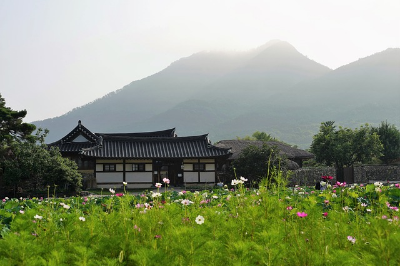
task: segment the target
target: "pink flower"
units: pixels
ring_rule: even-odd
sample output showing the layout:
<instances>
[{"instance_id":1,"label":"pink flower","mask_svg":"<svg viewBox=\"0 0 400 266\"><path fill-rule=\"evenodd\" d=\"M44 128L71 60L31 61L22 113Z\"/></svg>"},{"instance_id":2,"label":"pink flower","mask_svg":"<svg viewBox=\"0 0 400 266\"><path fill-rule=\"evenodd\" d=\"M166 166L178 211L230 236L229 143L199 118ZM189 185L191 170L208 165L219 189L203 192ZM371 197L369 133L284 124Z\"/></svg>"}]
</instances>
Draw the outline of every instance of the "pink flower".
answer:
<instances>
[{"instance_id":1,"label":"pink flower","mask_svg":"<svg viewBox=\"0 0 400 266\"><path fill-rule=\"evenodd\" d=\"M303 212L297 212L297 216L301 218L308 216L307 215L307 213Z\"/></svg>"},{"instance_id":2,"label":"pink flower","mask_svg":"<svg viewBox=\"0 0 400 266\"><path fill-rule=\"evenodd\" d=\"M117 197L121 197L125 195L122 193L117 193L116 195Z\"/></svg>"},{"instance_id":3,"label":"pink flower","mask_svg":"<svg viewBox=\"0 0 400 266\"><path fill-rule=\"evenodd\" d=\"M351 236L347 236L348 241L349 241L353 244L355 244L356 240L356 238Z\"/></svg>"},{"instance_id":4,"label":"pink flower","mask_svg":"<svg viewBox=\"0 0 400 266\"><path fill-rule=\"evenodd\" d=\"M157 183L156 182L155 187L160 188L162 187L162 184L161 183Z\"/></svg>"},{"instance_id":5,"label":"pink flower","mask_svg":"<svg viewBox=\"0 0 400 266\"><path fill-rule=\"evenodd\" d=\"M329 200L324 200L325 205L326 204L329 204Z\"/></svg>"},{"instance_id":6,"label":"pink flower","mask_svg":"<svg viewBox=\"0 0 400 266\"><path fill-rule=\"evenodd\" d=\"M292 206L288 206L286 209L290 211L291 210L294 208Z\"/></svg>"},{"instance_id":7,"label":"pink flower","mask_svg":"<svg viewBox=\"0 0 400 266\"><path fill-rule=\"evenodd\" d=\"M328 215L328 212L324 212L323 215L325 217L329 216Z\"/></svg>"},{"instance_id":8,"label":"pink flower","mask_svg":"<svg viewBox=\"0 0 400 266\"><path fill-rule=\"evenodd\" d=\"M156 239L160 239L161 237L161 235L155 235L154 238Z\"/></svg>"},{"instance_id":9,"label":"pink flower","mask_svg":"<svg viewBox=\"0 0 400 266\"><path fill-rule=\"evenodd\" d=\"M163 182L166 184L170 184L170 180L167 178L163 178Z\"/></svg>"},{"instance_id":10,"label":"pink flower","mask_svg":"<svg viewBox=\"0 0 400 266\"><path fill-rule=\"evenodd\" d=\"M386 215L382 215L382 219L387 219L387 216Z\"/></svg>"},{"instance_id":11,"label":"pink flower","mask_svg":"<svg viewBox=\"0 0 400 266\"><path fill-rule=\"evenodd\" d=\"M331 176L322 176L322 179L325 180L331 180L334 178Z\"/></svg>"},{"instance_id":12,"label":"pink flower","mask_svg":"<svg viewBox=\"0 0 400 266\"><path fill-rule=\"evenodd\" d=\"M398 184L395 184L395 187L400 188L400 184L396 183Z\"/></svg>"}]
</instances>

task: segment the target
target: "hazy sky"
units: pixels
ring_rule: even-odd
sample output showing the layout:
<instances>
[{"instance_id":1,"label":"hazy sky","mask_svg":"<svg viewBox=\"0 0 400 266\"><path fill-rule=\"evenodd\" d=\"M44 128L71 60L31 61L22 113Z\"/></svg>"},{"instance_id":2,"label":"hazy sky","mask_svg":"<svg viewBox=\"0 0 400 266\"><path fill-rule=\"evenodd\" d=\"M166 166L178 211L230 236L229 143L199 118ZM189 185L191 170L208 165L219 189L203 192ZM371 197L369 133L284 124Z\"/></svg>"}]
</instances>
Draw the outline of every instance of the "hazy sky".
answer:
<instances>
[{"instance_id":1,"label":"hazy sky","mask_svg":"<svg viewBox=\"0 0 400 266\"><path fill-rule=\"evenodd\" d=\"M255 48L273 39L288 41L301 53L316 61L333 69L390 47L400 47L400 0L300 0L244 1L230 0L226 1L210 0L195 1L187 0L154 0L132 1L112 0L26 1L0 0L0 92L6 100L8 106L16 110L27 109L27 122L58 116L118 89L132 82L160 71L176 60L204 50L247 50Z\"/></svg>"}]
</instances>

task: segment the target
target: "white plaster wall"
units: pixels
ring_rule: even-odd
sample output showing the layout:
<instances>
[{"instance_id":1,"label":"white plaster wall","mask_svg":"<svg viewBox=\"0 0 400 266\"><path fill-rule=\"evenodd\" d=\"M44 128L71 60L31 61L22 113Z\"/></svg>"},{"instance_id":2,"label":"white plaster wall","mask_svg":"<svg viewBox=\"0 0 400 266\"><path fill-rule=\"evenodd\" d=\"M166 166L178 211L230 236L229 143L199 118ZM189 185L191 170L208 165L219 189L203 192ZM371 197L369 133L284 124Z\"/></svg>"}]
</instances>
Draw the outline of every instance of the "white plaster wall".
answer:
<instances>
[{"instance_id":1,"label":"white plaster wall","mask_svg":"<svg viewBox=\"0 0 400 266\"><path fill-rule=\"evenodd\" d=\"M215 182L215 172L201 172L200 175L200 182L213 182L211 183Z\"/></svg>"},{"instance_id":2,"label":"white plaster wall","mask_svg":"<svg viewBox=\"0 0 400 266\"><path fill-rule=\"evenodd\" d=\"M103 164L96 164L96 172L102 172L103 170Z\"/></svg>"},{"instance_id":3,"label":"white plaster wall","mask_svg":"<svg viewBox=\"0 0 400 266\"><path fill-rule=\"evenodd\" d=\"M184 164L184 171L193 171L193 164Z\"/></svg>"},{"instance_id":4,"label":"white plaster wall","mask_svg":"<svg viewBox=\"0 0 400 266\"><path fill-rule=\"evenodd\" d=\"M145 167L145 171L152 171L152 164L146 164Z\"/></svg>"},{"instance_id":5,"label":"white plaster wall","mask_svg":"<svg viewBox=\"0 0 400 266\"><path fill-rule=\"evenodd\" d=\"M123 164L116 164L116 171L123 171Z\"/></svg>"},{"instance_id":6,"label":"white plaster wall","mask_svg":"<svg viewBox=\"0 0 400 266\"><path fill-rule=\"evenodd\" d=\"M206 164L205 167L206 170L209 171L214 171L215 169L215 164Z\"/></svg>"},{"instance_id":7,"label":"white plaster wall","mask_svg":"<svg viewBox=\"0 0 400 266\"><path fill-rule=\"evenodd\" d=\"M184 175L184 182L198 182L198 172L185 172Z\"/></svg>"},{"instance_id":8,"label":"white plaster wall","mask_svg":"<svg viewBox=\"0 0 400 266\"><path fill-rule=\"evenodd\" d=\"M123 173L118 173L106 172L98 173L100 172L96 173L96 178L97 184L102 183L106 183L121 182L122 184L123 180Z\"/></svg>"},{"instance_id":9,"label":"white plaster wall","mask_svg":"<svg viewBox=\"0 0 400 266\"><path fill-rule=\"evenodd\" d=\"M126 182L150 182L151 184L152 180L152 173L150 172L128 172L130 173L126 173Z\"/></svg>"}]
</instances>

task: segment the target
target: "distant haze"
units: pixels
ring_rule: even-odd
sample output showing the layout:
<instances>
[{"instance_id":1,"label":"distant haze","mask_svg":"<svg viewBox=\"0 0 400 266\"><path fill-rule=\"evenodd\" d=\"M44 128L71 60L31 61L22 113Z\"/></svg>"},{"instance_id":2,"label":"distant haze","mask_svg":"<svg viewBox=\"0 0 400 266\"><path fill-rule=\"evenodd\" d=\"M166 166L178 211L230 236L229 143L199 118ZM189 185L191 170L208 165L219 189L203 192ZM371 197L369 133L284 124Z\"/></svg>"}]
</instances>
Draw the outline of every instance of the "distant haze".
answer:
<instances>
[{"instance_id":1,"label":"distant haze","mask_svg":"<svg viewBox=\"0 0 400 266\"><path fill-rule=\"evenodd\" d=\"M74 1L41 0L37 1L0 1L0 91L9 106L16 110L27 109L28 113L26 121L35 121L63 115L73 109L86 104L122 88L133 81L140 80L166 69L172 62L194 55L202 51L225 51L229 52L250 51L274 39L285 40L308 58L331 69L335 69L388 48L400 47L400 0L337 0L333 1L307 0L302 1L292 0L218 1L162 0L148 1L96 0ZM257 73L251 73L239 81L245 83L257 77ZM230 70L221 65L215 65L214 73ZM226 86L240 78L229 72L232 78L225 81ZM286 85L297 81L304 73L298 73ZM240 63L241 58L235 58L230 62L224 61L227 65ZM259 66L257 62L250 62L246 69ZM173 102L169 94L162 100ZM209 86L207 90L214 91L216 87Z\"/></svg>"},{"instance_id":2,"label":"distant haze","mask_svg":"<svg viewBox=\"0 0 400 266\"><path fill-rule=\"evenodd\" d=\"M304 56L288 42L274 40L248 52L225 53L221 52L202 52L178 60L162 71L143 79L132 82L120 90L111 93L91 103L75 109L60 117L34 122L38 127L47 128L51 131L47 141L51 142L59 139L65 135L81 120L84 125L94 132L133 132L161 130L175 127L178 135L183 136L209 133L211 140L233 139L251 134L256 131L264 131L284 141L304 148L308 147L321 122L334 120L340 126L358 127L366 122L376 125L385 120L398 126L400 125L400 106L397 102L400 98L400 48L391 48L358 60L340 68L332 70Z\"/></svg>"}]
</instances>

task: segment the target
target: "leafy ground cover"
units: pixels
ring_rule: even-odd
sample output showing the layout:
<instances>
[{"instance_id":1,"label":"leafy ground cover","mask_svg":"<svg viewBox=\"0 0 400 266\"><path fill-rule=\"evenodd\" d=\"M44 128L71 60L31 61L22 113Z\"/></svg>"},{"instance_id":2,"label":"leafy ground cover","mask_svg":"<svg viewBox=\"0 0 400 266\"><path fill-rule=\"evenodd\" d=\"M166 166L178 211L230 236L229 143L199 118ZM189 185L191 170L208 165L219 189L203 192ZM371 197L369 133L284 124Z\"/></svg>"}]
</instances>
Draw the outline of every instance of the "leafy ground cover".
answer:
<instances>
[{"instance_id":1,"label":"leafy ground cover","mask_svg":"<svg viewBox=\"0 0 400 266\"><path fill-rule=\"evenodd\" d=\"M303 187L288 188L281 184L267 185L263 182L258 189L245 188L246 180L242 178L231 182L230 187L194 192L177 192L165 191L160 183L158 192L145 192L141 194L117 193L110 188L111 195L94 197L11 199L5 198L0 205L0 265L290 265L400 265L400 232L399 211L400 185L384 186L380 183L365 185L349 185L338 183L332 186L324 182L321 191Z\"/></svg>"}]
</instances>

